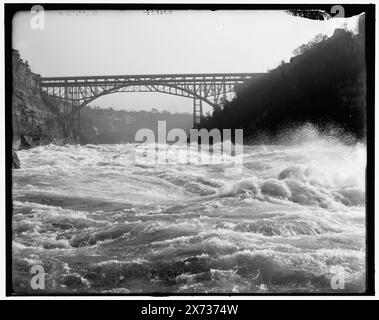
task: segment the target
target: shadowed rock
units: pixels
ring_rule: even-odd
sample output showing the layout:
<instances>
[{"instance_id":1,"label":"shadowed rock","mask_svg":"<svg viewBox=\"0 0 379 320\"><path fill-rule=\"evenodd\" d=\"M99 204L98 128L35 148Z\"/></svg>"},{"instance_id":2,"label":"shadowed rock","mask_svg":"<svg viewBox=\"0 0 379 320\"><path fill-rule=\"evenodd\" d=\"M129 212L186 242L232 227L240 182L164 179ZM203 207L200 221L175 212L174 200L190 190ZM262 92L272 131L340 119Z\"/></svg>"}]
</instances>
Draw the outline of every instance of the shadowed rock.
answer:
<instances>
[{"instance_id":1,"label":"shadowed rock","mask_svg":"<svg viewBox=\"0 0 379 320\"><path fill-rule=\"evenodd\" d=\"M15 151L12 148L12 168L15 169L19 169L21 168L20 161Z\"/></svg>"}]
</instances>

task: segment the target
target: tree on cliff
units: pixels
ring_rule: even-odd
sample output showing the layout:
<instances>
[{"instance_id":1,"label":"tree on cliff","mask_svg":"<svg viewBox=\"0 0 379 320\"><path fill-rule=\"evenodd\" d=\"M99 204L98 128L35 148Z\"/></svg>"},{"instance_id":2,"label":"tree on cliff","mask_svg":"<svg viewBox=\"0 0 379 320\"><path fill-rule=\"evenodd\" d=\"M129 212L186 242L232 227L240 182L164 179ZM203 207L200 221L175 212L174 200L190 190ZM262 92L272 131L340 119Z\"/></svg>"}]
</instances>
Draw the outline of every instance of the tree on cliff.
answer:
<instances>
[{"instance_id":1,"label":"tree on cliff","mask_svg":"<svg viewBox=\"0 0 379 320\"><path fill-rule=\"evenodd\" d=\"M267 136L274 138L286 127L311 122L323 130L334 124L360 138L365 137L366 91L365 50L364 35L364 16L361 16L359 22L359 34L354 34L344 29L336 29L333 35L329 38L319 35L313 41L298 48L289 63L283 63L275 69L270 71L259 79L252 80L236 89L236 98L229 102L225 103L223 109L214 110L213 115L202 118L201 127L209 129L214 128L244 128L244 136L255 137L263 133Z\"/></svg>"}]
</instances>

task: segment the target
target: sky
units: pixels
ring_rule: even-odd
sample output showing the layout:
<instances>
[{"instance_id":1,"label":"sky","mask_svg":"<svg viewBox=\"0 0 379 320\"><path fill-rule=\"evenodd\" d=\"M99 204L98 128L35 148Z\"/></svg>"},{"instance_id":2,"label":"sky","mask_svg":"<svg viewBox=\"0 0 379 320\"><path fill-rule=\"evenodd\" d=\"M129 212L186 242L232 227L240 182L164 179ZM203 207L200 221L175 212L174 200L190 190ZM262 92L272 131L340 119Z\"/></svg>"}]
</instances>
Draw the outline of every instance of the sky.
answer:
<instances>
[{"instance_id":1,"label":"sky","mask_svg":"<svg viewBox=\"0 0 379 320\"><path fill-rule=\"evenodd\" d=\"M27 60L33 72L46 76L82 76L124 74L195 73L264 72L279 65L282 60L287 61L291 58L294 49L311 40L318 34L332 35L335 28L345 24L348 19L334 18L324 21L319 21L295 17L282 11L233 10L229 11L185 10L174 11L161 14L137 11L45 11L44 29L36 29L31 26L33 12L20 12L15 15L13 23L12 47L20 51L21 58ZM192 99L159 93L117 93L101 97L93 101L91 105L129 110L149 110L155 108L172 112L192 112ZM211 111L210 107L204 107L205 111Z\"/></svg>"}]
</instances>

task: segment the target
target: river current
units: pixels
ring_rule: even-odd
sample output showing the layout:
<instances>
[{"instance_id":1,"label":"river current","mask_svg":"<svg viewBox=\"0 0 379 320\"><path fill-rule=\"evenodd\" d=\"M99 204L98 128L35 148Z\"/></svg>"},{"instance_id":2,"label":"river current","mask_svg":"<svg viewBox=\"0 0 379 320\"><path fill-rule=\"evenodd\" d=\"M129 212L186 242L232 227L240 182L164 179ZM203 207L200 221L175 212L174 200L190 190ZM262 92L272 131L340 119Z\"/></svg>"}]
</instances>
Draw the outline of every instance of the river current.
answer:
<instances>
[{"instance_id":1,"label":"river current","mask_svg":"<svg viewBox=\"0 0 379 320\"><path fill-rule=\"evenodd\" d=\"M364 144L347 145L319 138L295 146L275 145L244 146L243 171L226 175L224 170L235 160L233 156L227 157L221 163L204 163L197 165L176 160L198 151L181 146L168 146L176 161L168 157L167 163L153 164L137 162L134 154L143 152L152 147L140 144L42 146L17 152L23 169L13 170L13 287L16 292L41 293L31 289L32 265L41 265L45 272L45 291L58 293L254 293L361 292L365 290L365 181L366 149Z\"/></svg>"}]
</instances>

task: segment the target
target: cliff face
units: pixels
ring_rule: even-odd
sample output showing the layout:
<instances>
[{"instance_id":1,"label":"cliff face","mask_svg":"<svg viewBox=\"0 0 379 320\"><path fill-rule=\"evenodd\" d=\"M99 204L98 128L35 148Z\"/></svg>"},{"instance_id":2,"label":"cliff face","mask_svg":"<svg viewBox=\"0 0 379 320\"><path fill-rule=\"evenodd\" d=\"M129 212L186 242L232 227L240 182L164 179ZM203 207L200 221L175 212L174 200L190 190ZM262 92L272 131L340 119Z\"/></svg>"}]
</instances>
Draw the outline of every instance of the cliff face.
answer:
<instances>
[{"instance_id":1,"label":"cliff face","mask_svg":"<svg viewBox=\"0 0 379 320\"><path fill-rule=\"evenodd\" d=\"M42 96L40 85L40 76L32 72L28 64L21 59L17 50L13 50L12 58L13 78L12 112L13 134L13 149L19 149L31 147L37 145L50 143L54 139L61 139L67 136L59 119L57 111L50 105L46 104Z\"/></svg>"}]
</instances>

